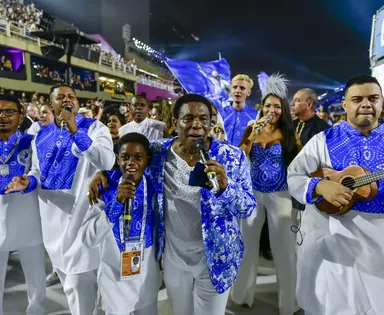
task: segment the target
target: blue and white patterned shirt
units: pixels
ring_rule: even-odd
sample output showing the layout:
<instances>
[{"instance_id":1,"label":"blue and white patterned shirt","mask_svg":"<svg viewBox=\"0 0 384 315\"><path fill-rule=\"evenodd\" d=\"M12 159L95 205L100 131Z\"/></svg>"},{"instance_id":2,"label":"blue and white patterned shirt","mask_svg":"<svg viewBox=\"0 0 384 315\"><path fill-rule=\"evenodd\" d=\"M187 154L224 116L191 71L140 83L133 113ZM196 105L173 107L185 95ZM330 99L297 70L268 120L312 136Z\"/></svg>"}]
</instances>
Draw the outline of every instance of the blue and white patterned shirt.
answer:
<instances>
[{"instance_id":1,"label":"blue and white patterned shirt","mask_svg":"<svg viewBox=\"0 0 384 315\"><path fill-rule=\"evenodd\" d=\"M147 198L147 209L146 224L144 234L144 248L147 248L153 245L153 235L155 224L155 216L152 204L154 193L150 180L147 180L147 196L144 196L144 182L142 179L140 183L136 188L136 192L135 197L132 201L132 220L130 226L130 231L129 235L131 238L140 237L140 232L141 232L144 210L144 198ZM117 201L118 187L121 177L121 173L120 169L115 169L117 170L107 172L108 190L105 192L100 184L99 189L105 203L104 211L109 219L109 221L114 224L112 229L115 237L116 242L121 253L124 249L124 245L121 240L120 219L124 212L124 205Z\"/></svg>"},{"instance_id":2,"label":"blue and white patterned shirt","mask_svg":"<svg viewBox=\"0 0 384 315\"><path fill-rule=\"evenodd\" d=\"M35 139L40 172L40 180L42 185L42 189L51 190L71 189L76 172L77 166L82 152L88 150L93 141L88 135L88 131L91 126L96 120L82 117L81 115L76 115L76 122L79 130L73 135L66 129L62 130L58 127L56 123L52 123L39 131Z\"/></svg>"},{"instance_id":3,"label":"blue and white patterned shirt","mask_svg":"<svg viewBox=\"0 0 384 315\"><path fill-rule=\"evenodd\" d=\"M244 252L244 247L237 220L251 215L256 208L256 200L253 194L250 174L247 159L243 151L214 138L211 138L211 144L209 152L212 159L223 165L227 173L228 185L225 191L214 195L209 189L201 188L200 206L202 225L202 229L206 259L211 280L218 293L222 293L229 289L235 282ZM151 147L152 160L150 165L147 169L147 173L153 182L154 188L158 196L158 211L159 221L158 225L157 254L157 259L159 259L164 250L165 240L165 234L164 211L168 211L164 206L164 197L165 165L168 153L175 139L166 139L152 142Z\"/></svg>"},{"instance_id":4,"label":"blue and white patterned shirt","mask_svg":"<svg viewBox=\"0 0 384 315\"><path fill-rule=\"evenodd\" d=\"M247 128L249 121L257 119L258 110L246 104L244 108L240 111L237 111L231 104L225 107L219 107L218 105L218 110L224 121L224 125L227 135L227 139L228 143L233 145L239 147L246 128Z\"/></svg>"},{"instance_id":5,"label":"blue and white patterned shirt","mask_svg":"<svg viewBox=\"0 0 384 315\"><path fill-rule=\"evenodd\" d=\"M252 185L254 190L267 193L283 191L288 190L287 177L287 169L284 162L281 143L276 143L265 149L255 142L250 152Z\"/></svg>"},{"instance_id":6,"label":"blue and white patterned shirt","mask_svg":"<svg viewBox=\"0 0 384 315\"><path fill-rule=\"evenodd\" d=\"M326 144L333 169L340 171L352 165L358 165L366 168L372 173L384 170L384 126L383 124L371 131L369 136L364 136L357 130L350 125L346 121L337 126L324 131ZM384 214L384 179L377 181L378 188L378 192L376 196L373 200L363 201L356 202L352 209L356 211L379 214ZM306 196L307 203L312 204L319 199L312 200L313 191L321 178L313 178L309 181Z\"/></svg>"},{"instance_id":7,"label":"blue and white patterned shirt","mask_svg":"<svg viewBox=\"0 0 384 315\"><path fill-rule=\"evenodd\" d=\"M33 136L16 130L16 133L10 136L7 142L3 142L0 138L0 152L1 160L5 161L12 151L17 146L15 150L8 160L5 164L8 165L9 170L9 174L5 175L0 175L0 194L4 195L6 186L12 181L13 177L17 176L21 176L27 173L31 166L32 152L31 147L31 143L33 139ZM37 185L37 181L35 177L29 175L30 182L30 186L25 190L21 193L27 193L32 191L36 189ZM1 161L0 165L3 164Z\"/></svg>"}]
</instances>

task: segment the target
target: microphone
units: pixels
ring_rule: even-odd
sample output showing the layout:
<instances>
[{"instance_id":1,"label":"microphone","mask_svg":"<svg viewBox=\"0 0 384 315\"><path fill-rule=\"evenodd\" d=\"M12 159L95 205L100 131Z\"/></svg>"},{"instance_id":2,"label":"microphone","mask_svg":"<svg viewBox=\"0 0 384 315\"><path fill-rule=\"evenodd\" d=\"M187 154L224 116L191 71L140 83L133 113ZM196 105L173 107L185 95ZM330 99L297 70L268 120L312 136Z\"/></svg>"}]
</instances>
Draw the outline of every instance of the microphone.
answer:
<instances>
[{"instance_id":1,"label":"microphone","mask_svg":"<svg viewBox=\"0 0 384 315\"><path fill-rule=\"evenodd\" d=\"M124 203L124 217L123 215L124 223L124 236L127 241L129 237L129 236L131 220L132 220L132 213L131 215L132 209L132 200L131 198L127 198ZM131 174L130 176L128 176L126 180L133 182L134 182L134 178Z\"/></svg>"},{"instance_id":2,"label":"microphone","mask_svg":"<svg viewBox=\"0 0 384 315\"><path fill-rule=\"evenodd\" d=\"M204 139L202 137L198 137L196 141L196 148L200 155L201 159L205 164L206 162L206 161L210 160L210 155L209 155L207 146ZM215 193L219 191L220 191L220 189L215 172L211 172L207 173L208 178L213 187L212 190Z\"/></svg>"},{"instance_id":3,"label":"microphone","mask_svg":"<svg viewBox=\"0 0 384 315\"><path fill-rule=\"evenodd\" d=\"M67 129L68 125L67 121L63 120L61 122L61 127L62 131L63 129ZM66 106L62 109L69 112L72 112L72 107L70 106Z\"/></svg>"},{"instance_id":4,"label":"microphone","mask_svg":"<svg viewBox=\"0 0 384 315\"><path fill-rule=\"evenodd\" d=\"M259 132L273 119L273 115L270 115L270 114L266 116L266 120L258 125L256 129L257 132Z\"/></svg>"}]
</instances>

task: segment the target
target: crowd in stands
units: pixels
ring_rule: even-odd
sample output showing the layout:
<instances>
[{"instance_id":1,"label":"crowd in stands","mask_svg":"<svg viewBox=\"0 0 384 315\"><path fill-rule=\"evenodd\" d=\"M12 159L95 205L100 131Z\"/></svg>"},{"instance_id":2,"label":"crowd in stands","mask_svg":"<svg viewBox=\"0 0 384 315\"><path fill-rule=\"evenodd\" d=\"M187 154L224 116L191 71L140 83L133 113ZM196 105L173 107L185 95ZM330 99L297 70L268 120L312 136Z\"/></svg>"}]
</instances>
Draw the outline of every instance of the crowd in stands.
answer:
<instances>
[{"instance_id":1,"label":"crowd in stands","mask_svg":"<svg viewBox=\"0 0 384 315\"><path fill-rule=\"evenodd\" d=\"M0 70L3 71L14 71L11 61L11 60L6 58L6 55L1 55L0 60Z\"/></svg>"},{"instance_id":2,"label":"crowd in stands","mask_svg":"<svg viewBox=\"0 0 384 315\"><path fill-rule=\"evenodd\" d=\"M0 22L14 22L20 27L24 27L29 31L33 31L38 30L39 19L42 12L36 9L34 4L25 5L18 2L7 0L0 0ZM127 72L135 74L138 69L136 63L136 59L126 60L120 55L114 57L112 53L103 51L100 44L88 46L91 49L100 53L100 63ZM54 69L50 69L43 65L37 65L32 69L34 77L46 84L52 84L63 81L64 74ZM143 75L139 79L140 83L150 86L169 91L173 89L172 85L163 80L149 76ZM156 67L166 76L171 76L171 74L164 64L157 58L137 51L138 58L142 58L146 62ZM89 78L79 78L76 75L73 79L75 89L89 90L91 85ZM11 61L2 56L0 63L0 70L7 71L13 71ZM10 34L20 33L16 30Z\"/></svg>"},{"instance_id":3,"label":"crowd in stands","mask_svg":"<svg viewBox=\"0 0 384 315\"><path fill-rule=\"evenodd\" d=\"M137 69L136 63L135 59L127 61L120 55L118 55L116 59L111 52L106 52L101 50L101 48L97 45L93 45L95 46L91 48L96 51L95 47L99 47L99 49L101 53L100 57L101 59L101 63L105 65L109 65L113 66L113 64L116 69L118 69L122 70L126 72L135 73Z\"/></svg>"},{"instance_id":4,"label":"crowd in stands","mask_svg":"<svg viewBox=\"0 0 384 315\"><path fill-rule=\"evenodd\" d=\"M152 77L148 75L142 74L141 73L138 77L138 82L142 84L150 86L171 92L173 92L174 87L172 82L165 80L164 80L157 78Z\"/></svg>"},{"instance_id":5,"label":"crowd in stands","mask_svg":"<svg viewBox=\"0 0 384 315\"><path fill-rule=\"evenodd\" d=\"M26 5L13 1L5 0L0 0L0 21L11 22L17 23L20 27L24 27L30 31L38 30L38 26L41 12L40 12L35 8L34 4L30 4Z\"/></svg>"},{"instance_id":6,"label":"crowd in stands","mask_svg":"<svg viewBox=\"0 0 384 315\"><path fill-rule=\"evenodd\" d=\"M38 64L34 61L32 64L32 73L33 81L40 83L52 85L61 82L65 82L65 73L62 73L56 70L52 70L47 66L42 64ZM72 84L74 88L78 90L95 91L95 83L94 85L95 80L90 76L82 78L82 76L78 74L74 73L72 76Z\"/></svg>"}]
</instances>

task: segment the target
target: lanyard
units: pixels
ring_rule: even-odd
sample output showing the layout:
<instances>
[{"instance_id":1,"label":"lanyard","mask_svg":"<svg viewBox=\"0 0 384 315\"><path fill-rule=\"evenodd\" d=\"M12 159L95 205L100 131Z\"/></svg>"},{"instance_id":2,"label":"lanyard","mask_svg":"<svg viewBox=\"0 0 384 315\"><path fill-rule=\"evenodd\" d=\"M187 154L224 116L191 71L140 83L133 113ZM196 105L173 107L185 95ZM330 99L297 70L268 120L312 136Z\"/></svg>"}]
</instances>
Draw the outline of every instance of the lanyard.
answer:
<instances>
[{"instance_id":1,"label":"lanyard","mask_svg":"<svg viewBox=\"0 0 384 315\"><path fill-rule=\"evenodd\" d=\"M137 237L129 237L132 218L132 206L133 202L133 198L129 208L125 210L124 208L124 213L120 218L120 235L121 243L124 244L124 248L125 248L125 244L129 241L133 241L137 240ZM141 228L141 232L139 237L139 241L143 241L144 240L144 236L146 224L147 210L147 184L145 176L143 176L144 195L144 199L143 208L144 206L143 215Z\"/></svg>"},{"instance_id":2,"label":"lanyard","mask_svg":"<svg viewBox=\"0 0 384 315\"><path fill-rule=\"evenodd\" d=\"M5 165L12 156L16 150L20 142L21 138L21 134L22 133L18 132L18 137L16 142L13 148L9 154L5 159L6 160L4 160L0 158L0 162Z\"/></svg>"}]
</instances>

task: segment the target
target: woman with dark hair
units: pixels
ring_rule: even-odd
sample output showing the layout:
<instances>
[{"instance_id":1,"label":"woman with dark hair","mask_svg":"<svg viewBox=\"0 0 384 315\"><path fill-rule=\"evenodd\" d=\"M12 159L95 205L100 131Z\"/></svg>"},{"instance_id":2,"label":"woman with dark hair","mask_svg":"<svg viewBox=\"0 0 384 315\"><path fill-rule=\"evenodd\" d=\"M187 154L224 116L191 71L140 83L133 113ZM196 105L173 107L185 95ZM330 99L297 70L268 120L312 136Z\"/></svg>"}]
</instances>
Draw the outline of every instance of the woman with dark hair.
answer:
<instances>
[{"instance_id":1,"label":"woman with dark hair","mask_svg":"<svg viewBox=\"0 0 384 315\"><path fill-rule=\"evenodd\" d=\"M279 299L280 315L292 315L296 310L294 306L295 302L295 284L296 280L295 257L295 235L291 230L291 226L295 225L297 213L292 207L291 197L288 192L287 175L287 168L297 153L295 133L288 103L286 81L283 77L277 75L269 78L265 88L262 92L263 96L259 113L260 117L257 122L247 127L240 146L249 156L251 164L251 177L255 196L258 201L257 211L247 219L240 221L241 232L244 239L245 253L237 281L232 290L232 299L235 303L251 307L253 303L255 290L259 255L259 243L261 231L266 218L268 219L269 234L272 252L276 269L277 280L280 288Z\"/></svg>"},{"instance_id":2,"label":"woman with dark hair","mask_svg":"<svg viewBox=\"0 0 384 315\"><path fill-rule=\"evenodd\" d=\"M119 149L118 145L119 141L119 134L118 130L125 124L125 117L118 111L112 111L106 116L106 120L105 123L107 126L110 132L112 138L113 144L113 150L117 158ZM117 166L117 159L115 163L114 168Z\"/></svg>"}]
</instances>

